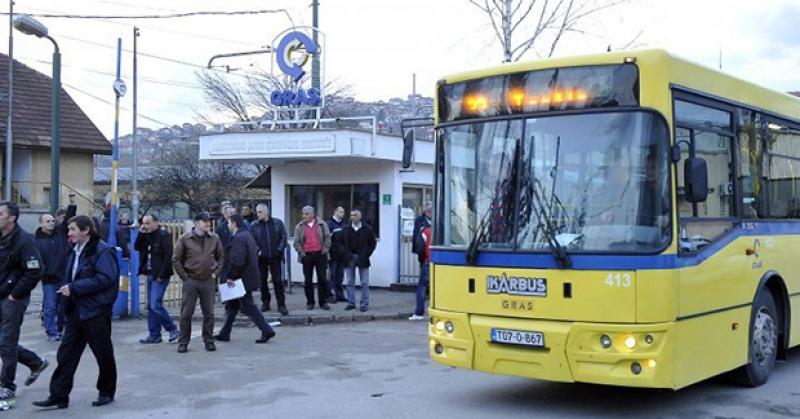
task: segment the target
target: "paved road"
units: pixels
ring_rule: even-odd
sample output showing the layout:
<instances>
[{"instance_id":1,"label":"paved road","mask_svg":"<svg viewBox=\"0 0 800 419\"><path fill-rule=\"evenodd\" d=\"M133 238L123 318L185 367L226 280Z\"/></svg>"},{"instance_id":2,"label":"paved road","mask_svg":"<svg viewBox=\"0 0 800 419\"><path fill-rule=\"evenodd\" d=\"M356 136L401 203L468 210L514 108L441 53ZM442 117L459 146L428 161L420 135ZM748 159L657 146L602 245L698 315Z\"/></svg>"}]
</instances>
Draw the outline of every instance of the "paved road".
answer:
<instances>
[{"instance_id":1,"label":"paved road","mask_svg":"<svg viewBox=\"0 0 800 419\"><path fill-rule=\"evenodd\" d=\"M780 364L769 384L756 389L739 389L718 378L675 392L541 382L459 370L432 364L426 353L425 323L392 321L279 328L277 338L264 346L251 343L259 335L253 328L235 328L232 343L220 343L217 353L205 353L198 338L188 354L177 354L175 345L142 346L136 342L146 329L144 321L124 321L113 324L120 374L118 401L109 407L93 408L88 405L95 395L96 366L88 350L79 371L69 410L57 412L37 412L29 402L46 397L50 370L32 387L19 390L17 410L0 413L0 417L45 418L200 418L270 417L293 418L433 418L600 417L777 418L800 416L800 350L791 352L792 362ZM34 317L27 317L22 342L53 359L56 346L43 341ZM22 368L19 381L28 373Z\"/></svg>"}]
</instances>

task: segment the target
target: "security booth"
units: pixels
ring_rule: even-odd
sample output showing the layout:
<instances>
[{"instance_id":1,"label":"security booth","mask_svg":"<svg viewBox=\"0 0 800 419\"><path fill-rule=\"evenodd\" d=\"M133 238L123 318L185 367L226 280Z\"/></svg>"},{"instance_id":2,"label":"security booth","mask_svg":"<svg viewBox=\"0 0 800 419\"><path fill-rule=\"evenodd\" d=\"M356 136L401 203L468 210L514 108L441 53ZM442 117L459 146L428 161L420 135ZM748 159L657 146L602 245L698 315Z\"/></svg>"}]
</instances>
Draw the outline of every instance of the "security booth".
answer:
<instances>
[{"instance_id":1,"label":"security booth","mask_svg":"<svg viewBox=\"0 0 800 419\"><path fill-rule=\"evenodd\" d=\"M410 248L404 244L400 207L413 206L412 211L419 211L425 200L430 200L432 190L434 143L426 139L415 139L415 166L413 171L406 171L401 168L402 142L401 137L379 134L376 130L344 129L322 129L307 130L280 130L208 133L200 137L200 159L206 161L226 161L269 165L269 175L259 180L269 179L271 214L285 221L291 245L295 226L301 220L301 209L307 205L313 206L320 218L329 219L337 206L344 207L347 218L352 208L362 211L363 222L373 227L378 237L378 244L372 259L370 286L389 287L392 283L399 282L402 252L410 252ZM304 280L294 252L292 258L291 280L296 283Z\"/></svg>"}]
</instances>

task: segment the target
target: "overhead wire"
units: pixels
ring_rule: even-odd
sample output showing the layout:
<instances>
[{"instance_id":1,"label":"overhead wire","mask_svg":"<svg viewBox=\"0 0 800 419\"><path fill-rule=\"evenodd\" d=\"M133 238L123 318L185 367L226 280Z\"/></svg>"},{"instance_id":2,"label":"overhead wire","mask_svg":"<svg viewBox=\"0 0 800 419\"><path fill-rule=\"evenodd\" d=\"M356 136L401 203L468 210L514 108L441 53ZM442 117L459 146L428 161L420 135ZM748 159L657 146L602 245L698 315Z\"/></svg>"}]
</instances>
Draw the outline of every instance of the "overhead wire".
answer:
<instances>
[{"instance_id":1,"label":"overhead wire","mask_svg":"<svg viewBox=\"0 0 800 419\"><path fill-rule=\"evenodd\" d=\"M291 20L291 17L286 9L261 9L259 10L218 11L199 11L164 14L136 15L102 15L80 14L46 13L30 13L18 12L14 14L27 14L33 17L48 18L79 19L126 19L130 20L143 19L167 19L202 16L229 16L252 15L274 14L283 13ZM9 12L2 12L0 15L9 15Z\"/></svg>"}]
</instances>

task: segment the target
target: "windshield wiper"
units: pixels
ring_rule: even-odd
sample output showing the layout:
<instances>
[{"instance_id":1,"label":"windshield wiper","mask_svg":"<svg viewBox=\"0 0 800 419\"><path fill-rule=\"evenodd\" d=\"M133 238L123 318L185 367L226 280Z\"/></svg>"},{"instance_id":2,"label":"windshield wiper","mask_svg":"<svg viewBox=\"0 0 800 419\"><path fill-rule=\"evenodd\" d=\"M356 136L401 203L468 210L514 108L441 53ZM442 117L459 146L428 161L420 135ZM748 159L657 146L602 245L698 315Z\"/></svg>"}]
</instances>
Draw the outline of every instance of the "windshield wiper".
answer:
<instances>
[{"instance_id":1,"label":"windshield wiper","mask_svg":"<svg viewBox=\"0 0 800 419\"><path fill-rule=\"evenodd\" d=\"M550 249L557 261L560 267L564 269L570 269L572 266L571 258L564 248L559 242L555 236L555 229L552 224L552 214L548 214L542 198L537 186L541 189L541 185L538 180L534 180L532 190L534 201L531 206L539 223L539 227L543 232L547 243Z\"/></svg>"},{"instance_id":2,"label":"windshield wiper","mask_svg":"<svg viewBox=\"0 0 800 419\"><path fill-rule=\"evenodd\" d=\"M473 237L465 251L465 260L468 265L474 265L477 261L478 251L486 235L488 222L492 212L492 207L490 206L482 218L477 228Z\"/></svg>"}]
</instances>

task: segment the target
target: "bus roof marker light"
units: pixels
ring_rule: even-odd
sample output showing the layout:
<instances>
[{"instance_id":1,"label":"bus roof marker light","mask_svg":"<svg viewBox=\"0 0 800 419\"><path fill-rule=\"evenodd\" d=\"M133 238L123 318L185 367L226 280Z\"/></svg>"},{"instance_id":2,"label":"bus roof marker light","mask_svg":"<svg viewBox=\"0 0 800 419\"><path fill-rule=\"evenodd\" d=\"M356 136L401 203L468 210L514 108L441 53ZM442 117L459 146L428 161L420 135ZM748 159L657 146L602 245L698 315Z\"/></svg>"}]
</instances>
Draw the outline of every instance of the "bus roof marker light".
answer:
<instances>
[{"instance_id":1,"label":"bus roof marker light","mask_svg":"<svg viewBox=\"0 0 800 419\"><path fill-rule=\"evenodd\" d=\"M624 63L631 64L638 62L636 57L625 57L624 59Z\"/></svg>"}]
</instances>

